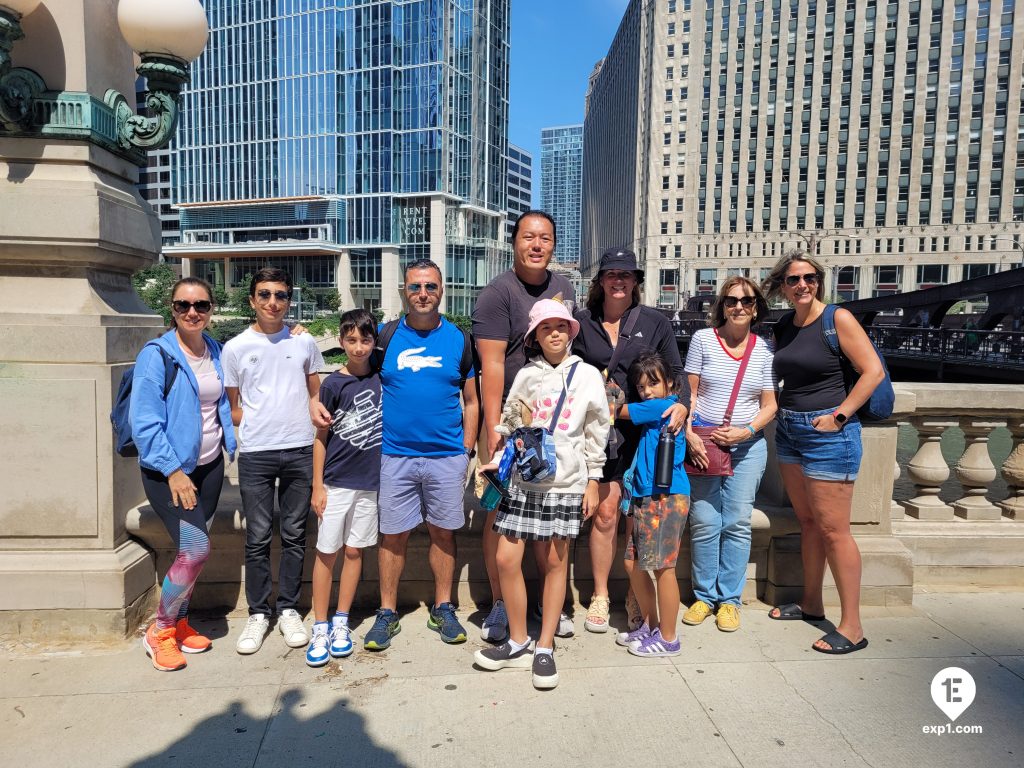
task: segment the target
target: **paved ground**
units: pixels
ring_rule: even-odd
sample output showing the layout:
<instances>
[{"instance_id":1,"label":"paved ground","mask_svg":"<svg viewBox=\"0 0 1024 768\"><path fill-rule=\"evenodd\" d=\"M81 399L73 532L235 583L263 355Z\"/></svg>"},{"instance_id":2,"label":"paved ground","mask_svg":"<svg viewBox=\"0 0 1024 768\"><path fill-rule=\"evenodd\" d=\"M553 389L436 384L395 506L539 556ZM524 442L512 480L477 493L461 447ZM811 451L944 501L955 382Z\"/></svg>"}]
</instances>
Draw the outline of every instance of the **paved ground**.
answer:
<instances>
[{"instance_id":1,"label":"paved ground","mask_svg":"<svg viewBox=\"0 0 1024 768\"><path fill-rule=\"evenodd\" d=\"M212 618L195 623L216 638L215 648L178 673L156 673L136 641L111 648L49 652L30 647L0 646L0 755L7 766L400 766L642 766L666 763L689 766L1024 766L1024 594L917 594L913 610L871 612L865 622L870 647L849 657L830 658L808 649L821 630L803 622L769 622L762 604L745 606L741 631L731 635L718 632L710 621L698 628L683 627L683 655L671 660L640 660L615 647L612 636L582 633L559 644L557 656L562 682L555 691L535 692L527 669L488 673L472 668L472 652L483 644L474 637L466 645L446 648L426 626L424 609L402 617L403 630L385 655L362 652L318 671L305 667L302 650L287 649L276 631L256 656L239 657L232 648L242 617ZM950 722L931 700L930 685L937 672L952 665L967 670L977 682L976 700L953 726L982 726L982 734L923 734L922 727ZM371 623L364 617L355 632L360 636Z\"/></svg>"}]
</instances>

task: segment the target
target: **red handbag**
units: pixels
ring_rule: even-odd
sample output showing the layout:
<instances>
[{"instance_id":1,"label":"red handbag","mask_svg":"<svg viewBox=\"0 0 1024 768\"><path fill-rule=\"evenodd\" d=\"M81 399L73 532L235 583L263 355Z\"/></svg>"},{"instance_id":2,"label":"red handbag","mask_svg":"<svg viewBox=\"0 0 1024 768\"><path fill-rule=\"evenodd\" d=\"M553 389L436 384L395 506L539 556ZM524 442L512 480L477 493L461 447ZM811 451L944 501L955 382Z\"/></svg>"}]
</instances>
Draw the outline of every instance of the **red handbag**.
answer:
<instances>
[{"instance_id":1,"label":"red handbag","mask_svg":"<svg viewBox=\"0 0 1024 768\"><path fill-rule=\"evenodd\" d=\"M687 475L712 477L717 476L727 477L733 475L730 450L723 448L711 440L711 435L721 427L705 426L698 426L690 428L703 442L707 459L707 467L701 468L691 462L689 449L684 464ZM730 426L732 416L744 374L757 338L756 334L751 333L735 379L730 399L723 417L722 427Z\"/></svg>"}]
</instances>

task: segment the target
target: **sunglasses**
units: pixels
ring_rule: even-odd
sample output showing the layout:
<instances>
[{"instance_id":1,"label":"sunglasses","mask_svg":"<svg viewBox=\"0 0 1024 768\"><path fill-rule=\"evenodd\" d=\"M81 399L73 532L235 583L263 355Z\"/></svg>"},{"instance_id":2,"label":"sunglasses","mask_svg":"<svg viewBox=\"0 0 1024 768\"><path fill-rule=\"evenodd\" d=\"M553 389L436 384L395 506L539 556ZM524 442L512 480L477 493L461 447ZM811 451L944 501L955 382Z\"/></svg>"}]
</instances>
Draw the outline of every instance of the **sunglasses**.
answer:
<instances>
[{"instance_id":1,"label":"sunglasses","mask_svg":"<svg viewBox=\"0 0 1024 768\"><path fill-rule=\"evenodd\" d=\"M724 306L729 309L734 308L740 303L745 308L750 308L754 306L756 302L755 297L749 296L738 297L730 296L726 296L723 300Z\"/></svg>"},{"instance_id":2,"label":"sunglasses","mask_svg":"<svg viewBox=\"0 0 1024 768\"><path fill-rule=\"evenodd\" d=\"M193 302L182 300L173 300L172 305L175 312L183 315L188 313L190 309L195 309L198 314L205 314L210 312L212 308L212 302L208 300L200 300Z\"/></svg>"},{"instance_id":3,"label":"sunglasses","mask_svg":"<svg viewBox=\"0 0 1024 768\"><path fill-rule=\"evenodd\" d=\"M425 283L412 283L406 284L405 289L407 293L415 295L424 290L429 294L434 294L438 293L440 287L438 283L430 282Z\"/></svg>"},{"instance_id":4,"label":"sunglasses","mask_svg":"<svg viewBox=\"0 0 1024 768\"><path fill-rule=\"evenodd\" d=\"M267 289L263 289L256 292L257 299L263 302L266 302L270 300L272 296L279 301L285 302L290 301L290 294L285 291L271 291Z\"/></svg>"},{"instance_id":5,"label":"sunglasses","mask_svg":"<svg viewBox=\"0 0 1024 768\"><path fill-rule=\"evenodd\" d=\"M785 285L791 288L797 286L802 281L809 286L814 286L818 284L819 280L819 275L814 272L801 275L789 275L785 277Z\"/></svg>"}]
</instances>

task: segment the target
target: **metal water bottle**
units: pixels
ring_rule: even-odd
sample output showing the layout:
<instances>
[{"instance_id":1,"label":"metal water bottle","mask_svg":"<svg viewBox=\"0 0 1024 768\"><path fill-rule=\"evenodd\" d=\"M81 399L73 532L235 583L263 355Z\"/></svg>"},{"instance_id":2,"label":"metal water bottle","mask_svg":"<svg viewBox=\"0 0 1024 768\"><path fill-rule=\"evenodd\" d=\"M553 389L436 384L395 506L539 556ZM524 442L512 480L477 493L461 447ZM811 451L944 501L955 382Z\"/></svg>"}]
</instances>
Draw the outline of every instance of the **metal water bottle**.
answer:
<instances>
[{"instance_id":1,"label":"metal water bottle","mask_svg":"<svg viewBox=\"0 0 1024 768\"><path fill-rule=\"evenodd\" d=\"M674 459L676 436L666 427L662 428L659 436L655 459L655 472L654 485L660 487L670 487L672 483L674 467Z\"/></svg>"}]
</instances>

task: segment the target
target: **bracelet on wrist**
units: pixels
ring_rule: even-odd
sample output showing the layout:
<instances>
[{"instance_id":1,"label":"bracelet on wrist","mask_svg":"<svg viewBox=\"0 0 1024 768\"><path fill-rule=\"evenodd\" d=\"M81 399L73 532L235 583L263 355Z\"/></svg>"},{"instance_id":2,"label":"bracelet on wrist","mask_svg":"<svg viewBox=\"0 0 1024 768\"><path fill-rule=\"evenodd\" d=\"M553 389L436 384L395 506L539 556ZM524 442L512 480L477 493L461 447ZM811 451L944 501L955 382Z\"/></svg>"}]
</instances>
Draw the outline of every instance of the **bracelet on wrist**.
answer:
<instances>
[{"instance_id":1,"label":"bracelet on wrist","mask_svg":"<svg viewBox=\"0 0 1024 768\"><path fill-rule=\"evenodd\" d=\"M750 431L752 437L756 437L757 433L756 429L754 428L752 424L748 424L747 426L746 424L746 429Z\"/></svg>"}]
</instances>

